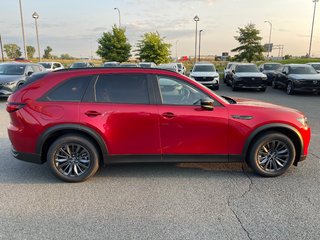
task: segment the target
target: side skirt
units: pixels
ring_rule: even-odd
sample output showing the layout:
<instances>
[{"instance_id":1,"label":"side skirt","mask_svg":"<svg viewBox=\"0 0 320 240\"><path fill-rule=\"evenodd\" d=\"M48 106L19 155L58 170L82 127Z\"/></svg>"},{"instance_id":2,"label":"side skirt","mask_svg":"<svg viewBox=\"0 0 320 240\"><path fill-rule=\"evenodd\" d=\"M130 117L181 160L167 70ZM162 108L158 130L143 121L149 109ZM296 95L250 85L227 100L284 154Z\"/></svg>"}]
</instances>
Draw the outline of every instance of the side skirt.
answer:
<instances>
[{"instance_id":1,"label":"side skirt","mask_svg":"<svg viewBox=\"0 0 320 240\"><path fill-rule=\"evenodd\" d=\"M185 162L192 163L220 163L237 162L241 162L244 158L240 155L115 155L111 156L107 156L105 159L105 164L129 163L159 163L163 162L168 163L187 163Z\"/></svg>"}]
</instances>

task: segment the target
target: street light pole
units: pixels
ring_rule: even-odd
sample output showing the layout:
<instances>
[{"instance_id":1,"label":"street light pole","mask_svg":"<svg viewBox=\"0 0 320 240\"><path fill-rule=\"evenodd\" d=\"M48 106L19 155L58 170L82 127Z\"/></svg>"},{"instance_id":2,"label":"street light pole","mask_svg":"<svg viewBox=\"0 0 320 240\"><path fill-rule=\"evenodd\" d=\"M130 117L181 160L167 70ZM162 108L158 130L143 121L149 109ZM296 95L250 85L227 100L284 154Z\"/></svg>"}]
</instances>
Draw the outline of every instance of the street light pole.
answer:
<instances>
[{"instance_id":1,"label":"street light pole","mask_svg":"<svg viewBox=\"0 0 320 240\"><path fill-rule=\"evenodd\" d=\"M192 19L196 22L195 35L195 51L194 60L194 64L196 63L197 53L197 34L198 36L197 27L198 21L200 20L198 16L197 15Z\"/></svg>"},{"instance_id":2,"label":"street light pole","mask_svg":"<svg viewBox=\"0 0 320 240\"><path fill-rule=\"evenodd\" d=\"M1 50L2 60L4 63L4 59L3 48L1 35L0 33L0 44Z\"/></svg>"},{"instance_id":3,"label":"street light pole","mask_svg":"<svg viewBox=\"0 0 320 240\"><path fill-rule=\"evenodd\" d=\"M315 17L316 7L316 3L320 0L313 0L314 4L314 8L313 17L312 23L311 34L309 47L309 51L308 54L310 58L311 55L311 51L312 43L313 33L314 23Z\"/></svg>"},{"instance_id":4,"label":"street light pole","mask_svg":"<svg viewBox=\"0 0 320 240\"><path fill-rule=\"evenodd\" d=\"M40 49L39 41L38 28L37 19L38 21L39 16L35 11L32 15L32 16L35 20L36 32L37 42L38 54L39 62L41 62Z\"/></svg>"},{"instance_id":5,"label":"street light pole","mask_svg":"<svg viewBox=\"0 0 320 240\"><path fill-rule=\"evenodd\" d=\"M198 61L200 61L201 53L201 34L203 31L204 30L199 30L199 50L198 57Z\"/></svg>"},{"instance_id":6,"label":"street light pole","mask_svg":"<svg viewBox=\"0 0 320 240\"><path fill-rule=\"evenodd\" d=\"M26 43L24 29L23 18L22 9L21 0L19 0L20 10L21 26L22 30L23 42L24 47L25 59L28 59L27 52Z\"/></svg>"},{"instance_id":7,"label":"street light pole","mask_svg":"<svg viewBox=\"0 0 320 240\"><path fill-rule=\"evenodd\" d=\"M269 57L271 50L271 39L272 27L272 23L269 21L264 21L264 22L269 24L270 26L269 39L268 52L267 56L269 59Z\"/></svg>"},{"instance_id":8,"label":"street light pole","mask_svg":"<svg viewBox=\"0 0 320 240\"><path fill-rule=\"evenodd\" d=\"M118 11L119 23L119 28L121 28L121 16L119 8L115 8L113 9Z\"/></svg>"},{"instance_id":9,"label":"street light pole","mask_svg":"<svg viewBox=\"0 0 320 240\"><path fill-rule=\"evenodd\" d=\"M178 60L178 41L180 40L176 40L175 44L176 42L176 60Z\"/></svg>"}]
</instances>

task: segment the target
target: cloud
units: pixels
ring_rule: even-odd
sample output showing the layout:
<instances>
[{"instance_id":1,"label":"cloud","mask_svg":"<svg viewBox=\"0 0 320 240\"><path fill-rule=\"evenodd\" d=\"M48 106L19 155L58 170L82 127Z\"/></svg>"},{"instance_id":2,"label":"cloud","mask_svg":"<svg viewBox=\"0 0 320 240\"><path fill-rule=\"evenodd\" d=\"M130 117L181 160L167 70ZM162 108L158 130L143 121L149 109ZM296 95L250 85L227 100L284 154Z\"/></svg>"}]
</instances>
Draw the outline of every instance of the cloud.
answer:
<instances>
[{"instance_id":1,"label":"cloud","mask_svg":"<svg viewBox=\"0 0 320 240\"><path fill-rule=\"evenodd\" d=\"M304 38L310 38L310 35L304 34L296 34L297 37Z\"/></svg>"}]
</instances>

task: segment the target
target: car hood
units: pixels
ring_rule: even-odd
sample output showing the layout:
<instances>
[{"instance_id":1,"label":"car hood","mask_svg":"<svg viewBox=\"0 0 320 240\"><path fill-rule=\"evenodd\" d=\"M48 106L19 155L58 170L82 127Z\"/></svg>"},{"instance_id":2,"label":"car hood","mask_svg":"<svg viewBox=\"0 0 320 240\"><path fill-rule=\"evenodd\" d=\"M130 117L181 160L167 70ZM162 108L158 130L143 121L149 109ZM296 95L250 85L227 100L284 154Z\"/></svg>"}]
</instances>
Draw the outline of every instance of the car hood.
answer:
<instances>
[{"instance_id":1,"label":"car hood","mask_svg":"<svg viewBox=\"0 0 320 240\"><path fill-rule=\"evenodd\" d=\"M220 75L216 72L191 72L190 76L195 77L216 77Z\"/></svg>"},{"instance_id":2,"label":"car hood","mask_svg":"<svg viewBox=\"0 0 320 240\"><path fill-rule=\"evenodd\" d=\"M247 106L249 107L264 108L268 109L272 108L273 109L277 109L281 111L285 111L295 113L303 114L301 111L291 108L283 106L270 103L257 100L253 99L237 98L233 98L237 103L237 105Z\"/></svg>"},{"instance_id":3,"label":"car hood","mask_svg":"<svg viewBox=\"0 0 320 240\"><path fill-rule=\"evenodd\" d=\"M25 78L24 75L0 75L0 83L5 83L15 81L17 81Z\"/></svg>"},{"instance_id":4,"label":"car hood","mask_svg":"<svg viewBox=\"0 0 320 240\"><path fill-rule=\"evenodd\" d=\"M264 74L271 73L275 73L277 71L273 70L264 70L263 72Z\"/></svg>"},{"instance_id":5,"label":"car hood","mask_svg":"<svg viewBox=\"0 0 320 240\"><path fill-rule=\"evenodd\" d=\"M236 73L235 76L238 77L266 77L266 75L260 72L242 72L240 73Z\"/></svg>"},{"instance_id":6,"label":"car hood","mask_svg":"<svg viewBox=\"0 0 320 240\"><path fill-rule=\"evenodd\" d=\"M290 77L292 79L296 79L311 80L320 80L320 74L289 74L288 77Z\"/></svg>"}]
</instances>

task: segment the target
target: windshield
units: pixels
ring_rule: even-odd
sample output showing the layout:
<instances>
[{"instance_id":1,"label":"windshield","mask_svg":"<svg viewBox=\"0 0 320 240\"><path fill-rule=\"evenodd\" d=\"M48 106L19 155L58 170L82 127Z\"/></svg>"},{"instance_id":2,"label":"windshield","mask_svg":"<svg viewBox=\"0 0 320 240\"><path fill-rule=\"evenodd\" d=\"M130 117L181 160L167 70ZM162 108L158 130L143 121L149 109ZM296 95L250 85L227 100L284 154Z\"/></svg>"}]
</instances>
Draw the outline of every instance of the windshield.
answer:
<instances>
[{"instance_id":1,"label":"windshield","mask_svg":"<svg viewBox=\"0 0 320 240\"><path fill-rule=\"evenodd\" d=\"M51 63L38 63L40 64L47 69L51 69Z\"/></svg>"},{"instance_id":2,"label":"windshield","mask_svg":"<svg viewBox=\"0 0 320 240\"><path fill-rule=\"evenodd\" d=\"M182 63L177 63L178 68L180 69L184 68L182 66Z\"/></svg>"},{"instance_id":3,"label":"windshield","mask_svg":"<svg viewBox=\"0 0 320 240\"><path fill-rule=\"evenodd\" d=\"M0 66L0 75L23 75L25 71L25 65L13 64L11 65L7 64L3 64L1 65Z\"/></svg>"},{"instance_id":4,"label":"windshield","mask_svg":"<svg viewBox=\"0 0 320 240\"><path fill-rule=\"evenodd\" d=\"M317 70L320 70L320 64L311 64L312 67Z\"/></svg>"},{"instance_id":5,"label":"windshield","mask_svg":"<svg viewBox=\"0 0 320 240\"><path fill-rule=\"evenodd\" d=\"M140 63L140 65L139 63L140 67L145 68L151 68L151 63Z\"/></svg>"},{"instance_id":6,"label":"windshield","mask_svg":"<svg viewBox=\"0 0 320 240\"><path fill-rule=\"evenodd\" d=\"M290 66L290 74L317 74L316 70L313 67L309 66Z\"/></svg>"},{"instance_id":7,"label":"windshield","mask_svg":"<svg viewBox=\"0 0 320 240\"><path fill-rule=\"evenodd\" d=\"M193 71L196 72L214 72L216 71L213 65L195 65Z\"/></svg>"},{"instance_id":8,"label":"windshield","mask_svg":"<svg viewBox=\"0 0 320 240\"><path fill-rule=\"evenodd\" d=\"M236 72L259 72L258 68L256 67L258 66L252 65L238 65L236 68Z\"/></svg>"},{"instance_id":9,"label":"windshield","mask_svg":"<svg viewBox=\"0 0 320 240\"><path fill-rule=\"evenodd\" d=\"M86 68L87 66L87 64L85 63L74 63L69 67L72 68Z\"/></svg>"},{"instance_id":10,"label":"windshield","mask_svg":"<svg viewBox=\"0 0 320 240\"><path fill-rule=\"evenodd\" d=\"M276 70L282 65L280 64L265 64L264 66L264 70Z\"/></svg>"}]
</instances>

